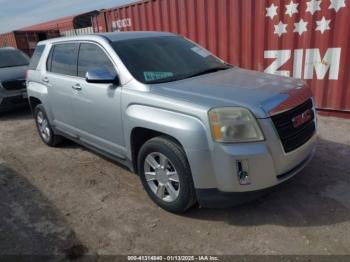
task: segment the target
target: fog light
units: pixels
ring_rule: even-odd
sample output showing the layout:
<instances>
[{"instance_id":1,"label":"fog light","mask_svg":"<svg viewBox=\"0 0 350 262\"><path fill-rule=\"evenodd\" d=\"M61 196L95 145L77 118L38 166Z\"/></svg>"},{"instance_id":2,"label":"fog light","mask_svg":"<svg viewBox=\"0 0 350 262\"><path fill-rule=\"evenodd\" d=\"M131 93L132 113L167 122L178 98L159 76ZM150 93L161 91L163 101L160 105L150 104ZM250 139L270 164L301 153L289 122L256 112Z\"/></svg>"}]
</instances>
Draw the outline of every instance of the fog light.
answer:
<instances>
[{"instance_id":1,"label":"fog light","mask_svg":"<svg viewBox=\"0 0 350 262\"><path fill-rule=\"evenodd\" d=\"M243 164L243 161L237 161L237 174L240 186L241 185L250 185L251 183L249 175L247 171L246 171L248 167L246 162L245 160Z\"/></svg>"}]
</instances>

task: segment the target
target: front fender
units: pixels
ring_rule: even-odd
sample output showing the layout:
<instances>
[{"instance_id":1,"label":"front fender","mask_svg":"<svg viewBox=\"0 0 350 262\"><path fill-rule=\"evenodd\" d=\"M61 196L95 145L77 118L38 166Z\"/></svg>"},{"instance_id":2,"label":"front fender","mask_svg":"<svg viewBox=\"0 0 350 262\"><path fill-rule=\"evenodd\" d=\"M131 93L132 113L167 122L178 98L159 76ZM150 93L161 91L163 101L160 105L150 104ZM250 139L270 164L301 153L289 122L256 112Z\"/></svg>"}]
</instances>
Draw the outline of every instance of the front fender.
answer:
<instances>
[{"instance_id":1,"label":"front fender","mask_svg":"<svg viewBox=\"0 0 350 262\"><path fill-rule=\"evenodd\" d=\"M166 134L175 138L181 143L184 149L195 150L208 150L208 142L206 129L203 123L196 117L181 113L153 107L140 105L131 105L126 109L125 129L126 127L125 133L130 135L132 130L135 128L140 127L149 129ZM130 149L130 139L127 137L124 141L129 141L128 145Z\"/></svg>"},{"instance_id":2,"label":"front fender","mask_svg":"<svg viewBox=\"0 0 350 262\"><path fill-rule=\"evenodd\" d=\"M210 152L207 135L208 135L207 129L201 120L193 116L181 113L153 107L140 105L132 105L127 108L124 121L126 148L131 149L130 135L133 129L138 127L145 128L166 134L174 138L179 141L184 149L190 165L194 183L196 188L204 188L215 183L214 176L210 175L212 167L211 164ZM129 153L130 160L132 159L130 151Z\"/></svg>"}]
</instances>

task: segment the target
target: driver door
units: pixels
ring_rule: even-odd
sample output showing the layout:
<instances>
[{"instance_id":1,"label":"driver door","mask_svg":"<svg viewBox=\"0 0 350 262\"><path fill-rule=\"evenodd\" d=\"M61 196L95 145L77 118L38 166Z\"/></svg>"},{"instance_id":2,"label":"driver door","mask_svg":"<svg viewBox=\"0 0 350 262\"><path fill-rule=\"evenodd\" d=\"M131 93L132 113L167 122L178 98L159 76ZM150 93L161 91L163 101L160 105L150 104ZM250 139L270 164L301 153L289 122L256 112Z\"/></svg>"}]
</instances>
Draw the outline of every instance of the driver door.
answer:
<instances>
[{"instance_id":1,"label":"driver door","mask_svg":"<svg viewBox=\"0 0 350 262\"><path fill-rule=\"evenodd\" d=\"M107 70L113 75L117 75L116 69L111 59L101 45L85 42L80 44L78 56L78 77L74 84L74 93L72 101L73 113L79 137L84 142L109 153L121 157L123 156L124 142L122 131L121 109L121 87L111 84L97 83L89 83L85 81L86 71L97 69L103 69Z\"/></svg>"}]
</instances>

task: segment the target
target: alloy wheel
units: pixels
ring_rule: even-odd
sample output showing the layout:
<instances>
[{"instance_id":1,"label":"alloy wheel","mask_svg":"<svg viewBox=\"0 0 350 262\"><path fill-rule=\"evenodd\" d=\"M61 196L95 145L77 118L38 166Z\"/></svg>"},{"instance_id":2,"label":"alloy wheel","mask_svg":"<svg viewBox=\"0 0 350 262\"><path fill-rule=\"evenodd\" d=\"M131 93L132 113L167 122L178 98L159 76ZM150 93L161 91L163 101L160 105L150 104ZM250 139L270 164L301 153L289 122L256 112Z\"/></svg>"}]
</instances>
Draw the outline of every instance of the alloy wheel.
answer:
<instances>
[{"instance_id":1,"label":"alloy wheel","mask_svg":"<svg viewBox=\"0 0 350 262\"><path fill-rule=\"evenodd\" d=\"M154 194L160 199L166 202L174 202L178 198L180 190L180 182L178 174L174 166L170 160L166 156L158 152L154 152L147 155L144 162L144 174L148 185Z\"/></svg>"},{"instance_id":2,"label":"alloy wheel","mask_svg":"<svg viewBox=\"0 0 350 262\"><path fill-rule=\"evenodd\" d=\"M46 142L50 141L51 135L51 131L49 127L48 121L43 112L41 111L39 111L36 118L39 130L41 136Z\"/></svg>"}]
</instances>

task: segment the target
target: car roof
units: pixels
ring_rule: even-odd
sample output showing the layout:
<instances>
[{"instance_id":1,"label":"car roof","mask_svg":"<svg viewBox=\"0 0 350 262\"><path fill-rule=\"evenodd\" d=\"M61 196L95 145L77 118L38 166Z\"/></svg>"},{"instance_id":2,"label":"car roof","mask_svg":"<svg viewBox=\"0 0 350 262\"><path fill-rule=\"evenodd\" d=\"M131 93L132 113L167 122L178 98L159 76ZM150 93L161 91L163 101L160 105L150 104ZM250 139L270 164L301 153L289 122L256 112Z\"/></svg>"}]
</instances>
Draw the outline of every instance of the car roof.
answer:
<instances>
[{"instance_id":1,"label":"car roof","mask_svg":"<svg viewBox=\"0 0 350 262\"><path fill-rule=\"evenodd\" d=\"M104 33L96 34L102 36L113 42L118 41L133 39L142 38L152 37L169 36L174 36L175 34L167 32L147 31L131 31L127 32L120 32L108 33Z\"/></svg>"},{"instance_id":2,"label":"car roof","mask_svg":"<svg viewBox=\"0 0 350 262\"><path fill-rule=\"evenodd\" d=\"M38 45L45 44L49 44L61 42L72 41L97 40L102 38L112 42L127 40L152 37L171 36L176 36L176 34L171 33L167 32L147 31L129 31L127 32L120 32L104 33L100 33L87 35L83 35L68 37L63 37L50 39L39 42Z\"/></svg>"},{"instance_id":3,"label":"car roof","mask_svg":"<svg viewBox=\"0 0 350 262\"><path fill-rule=\"evenodd\" d=\"M19 50L13 47L1 47L0 49L0 53L1 51L10 50Z\"/></svg>"}]
</instances>

